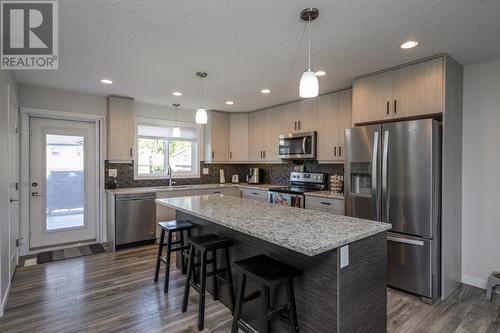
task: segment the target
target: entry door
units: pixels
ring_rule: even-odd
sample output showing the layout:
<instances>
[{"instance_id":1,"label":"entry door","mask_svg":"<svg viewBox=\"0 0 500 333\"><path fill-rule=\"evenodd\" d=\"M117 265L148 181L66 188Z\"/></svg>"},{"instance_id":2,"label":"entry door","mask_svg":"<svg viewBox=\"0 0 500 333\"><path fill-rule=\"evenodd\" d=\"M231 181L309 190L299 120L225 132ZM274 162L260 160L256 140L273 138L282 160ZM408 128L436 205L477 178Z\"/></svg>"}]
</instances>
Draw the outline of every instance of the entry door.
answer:
<instances>
[{"instance_id":1,"label":"entry door","mask_svg":"<svg viewBox=\"0 0 500 333\"><path fill-rule=\"evenodd\" d=\"M50 247L63 244L96 240L97 208L96 202L97 194L96 153L95 123L37 118L30 118L30 248Z\"/></svg>"},{"instance_id":2,"label":"entry door","mask_svg":"<svg viewBox=\"0 0 500 333\"><path fill-rule=\"evenodd\" d=\"M17 242L19 235L19 171L18 173L19 165L19 111L9 87L8 96L8 105L9 111L8 115L9 135L9 157L8 155L9 165L10 204L9 209L9 238L10 278L11 280L18 262L18 246Z\"/></svg>"}]
</instances>

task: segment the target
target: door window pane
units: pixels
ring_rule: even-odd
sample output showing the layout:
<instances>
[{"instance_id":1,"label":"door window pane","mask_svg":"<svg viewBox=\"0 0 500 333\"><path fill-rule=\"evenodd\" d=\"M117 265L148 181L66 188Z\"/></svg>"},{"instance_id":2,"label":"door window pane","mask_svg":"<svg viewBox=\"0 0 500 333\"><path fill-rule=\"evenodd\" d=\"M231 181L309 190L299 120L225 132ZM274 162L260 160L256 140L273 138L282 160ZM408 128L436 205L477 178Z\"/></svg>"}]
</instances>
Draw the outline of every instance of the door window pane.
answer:
<instances>
[{"instance_id":1,"label":"door window pane","mask_svg":"<svg viewBox=\"0 0 500 333\"><path fill-rule=\"evenodd\" d=\"M193 172L193 142L187 141L170 140L169 143L169 162L173 172L178 174L181 173L189 173Z\"/></svg>"},{"instance_id":2,"label":"door window pane","mask_svg":"<svg viewBox=\"0 0 500 333\"><path fill-rule=\"evenodd\" d=\"M84 137L80 136L56 135L46 134L46 193L47 197L46 206L46 230L53 230L84 226L84 159Z\"/></svg>"}]
</instances>

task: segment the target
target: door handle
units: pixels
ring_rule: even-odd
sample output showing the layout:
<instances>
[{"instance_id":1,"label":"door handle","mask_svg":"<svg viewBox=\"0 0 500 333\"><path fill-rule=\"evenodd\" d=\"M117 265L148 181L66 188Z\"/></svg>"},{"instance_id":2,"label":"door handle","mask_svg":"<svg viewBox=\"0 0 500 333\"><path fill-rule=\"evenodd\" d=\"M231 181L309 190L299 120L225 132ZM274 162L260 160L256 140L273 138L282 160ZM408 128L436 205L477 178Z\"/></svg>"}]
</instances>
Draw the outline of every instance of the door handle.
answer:
<instances>
[{"instance_id":1,"label":"door handle","mask_svg":"<svg viewBox=\"0 0 500 333\"><path fill-rule=\"evenodd\" d=\"M17 199L10 199L10 203L16 202L20 201Z\"/></svg>"},{"instance_id":2,"label":"door handle","mask_svg":"<svg viewBox=\"0 0 500 333\"><path fill-rule=\"evenodd\" d=\"M334 149L334 157L338 156L337 155L337 146L335 146Z\"/></svg>"},{"instance_id":3,"label":"door handle","mask_svg":"<svg viewBox=\"0 0 500 333\"><path fill-rule=\"evenodd\" d=\"M32 196L43 196L43 194L39 194L38 192L32 192Z\"/></svg>"},{"instance_id":4,"label":"door handle","mask_svg":"<svg viewBox=\"0 0 500 333\"><path fill-rule=\"evenodd\" d=\"M294 129L297 130L297 121L295 121L294 124Z\"/></svg>"},{"instance_id":5,"label":"door handle","mask_svg":"<svg viewBox=\"0 0 500 333\"><path fill-rule=\"evenodd\" d=\"M298 121L298 128L300 131L301 125L301 121Z\"/></svg>"},{"instance_id":6,"label":"door handle","mask_svg":"<svg viewBox=\"0 0 500 333\"><path fill-rule=\"evenodd\" d=\"M389 131L384 131L383 153L382 172L382 189L383 211L383 221L389 223L389 203L388 172L388 159L389 137Z\"/></svg>"},{"instance_id":7,"label":"door handle","mask_svg":"<svg viewBox=\"0 0 500 333\"><path fill-rule=\"evenodd\" d=\"M378 166L377 164L378 160L379 138L379 133L377 130L374 134L373 150L372 161L372 172L371 176L372 194L374 196L376 209L377 220L380 220L380 207L377 188Z\"/></svg>"},{"instance_id":8,"label":"door handle","mask_svg":"<svg viewBox=\"0 0 500 333\"><path fill-rule=\"evenodd\" d=\"M340 146L338 147L339 153L339 157L343 156L342 155L342 146Z\"/></svg>"},{"instance_id":9,"label":"door handle","mask_svg":"<svg viewBox=\"0 0 500 333\"><path fill-rule=\"evenodd\" d=\"M397 100L394 100L394 114L397 114Z\"/></svg>"},{"instance_id":10,"label":"door handle","mask_svg":"<svg viewBox=\"0 0 500 333\"><path fill-rule=\"evenodd\" d=\"M232 158L232 152L229 153L231 160Z\"/></svg>"},{"instance_id":11,"label":"door handle","mask_svg":"<svg viewBox=\"0 0 500 333\"><path fill-rule=\"evenodd\" d=\"M266 158L266 151L263 151L263 158Z\"/></svg>"},{"instance_id":12,"label":"door handle","mask_svg":"<svg viewBox=\"0 0 500 333\"><path fill-rule=\"evenodd\" d=\"M410 239L401 238L389 236L387 236L387 240L390 241L407 244L422 246L424 246L424 242L422 241Z\"/></svg>"}]
</instances>

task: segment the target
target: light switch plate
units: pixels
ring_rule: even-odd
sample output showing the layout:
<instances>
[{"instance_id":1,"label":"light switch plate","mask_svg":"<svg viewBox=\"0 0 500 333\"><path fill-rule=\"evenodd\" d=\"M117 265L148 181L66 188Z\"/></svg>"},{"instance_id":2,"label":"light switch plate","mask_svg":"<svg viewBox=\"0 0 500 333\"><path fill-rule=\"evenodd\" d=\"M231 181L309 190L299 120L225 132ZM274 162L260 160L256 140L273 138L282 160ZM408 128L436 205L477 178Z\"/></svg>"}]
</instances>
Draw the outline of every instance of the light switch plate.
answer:
<instances>
[{"instance_id":1,"label":"light switch plate","mask_svg":"<svg viewBox=\"0 0 500 333\"><path fill-rule=\"evenodd\" d=\"M340 248L340 268L343 268L349 265L349 246L347 245Z\"/></svg>"},{"instance_id":2,"label":"light switch plate","mask_svg":"<svg viewBox=\"0 0 500 333\"><path fill-rule=\"evenodd\" d=\"M209 173L209 168L203 168L203 173L204 175L208 175Z\"/></svg>"},{"instance_id":3,"label":"light switch plate","mask_svg":"<svg viewBox=\"0 0 500 333\"><path fill-rule=\"evenodd\" d=\"M111 177L117 177L117 169L108 169L108 176Z\"/></svg>"}]
</instances>

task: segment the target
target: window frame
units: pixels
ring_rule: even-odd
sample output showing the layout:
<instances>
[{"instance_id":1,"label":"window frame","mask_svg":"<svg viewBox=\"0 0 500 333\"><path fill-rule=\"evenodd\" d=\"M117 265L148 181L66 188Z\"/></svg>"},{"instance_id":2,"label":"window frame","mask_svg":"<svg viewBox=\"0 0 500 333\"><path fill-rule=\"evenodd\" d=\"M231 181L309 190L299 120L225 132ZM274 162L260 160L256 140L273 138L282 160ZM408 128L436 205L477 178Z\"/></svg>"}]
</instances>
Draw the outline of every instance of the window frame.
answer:
<instances>
[{"instance_id":1,"label":"window frame","mask_svg":"<svg viewBox=\"0 0 500 333\"><path fill-rule=\"evenodd\" d=\"M134 180L168 179L169 177L166 172L161 174L153 175L142 175L138 173L138 142L139 138L168 140L177 141L186 141L194 143L192 151L193 171L189 173L180 173L172 172L172 179L191 178L200 178L200 169L202 137L202 126L196 123L184 122L177 122L178 127L190 127L196 129L196 139L188 139L168 137L162 137L140 136L138 134L138 125L173 127L175 126L175 121L160 119L134 117L134 145L133 149L134 163ZM166 148L167 152L165 156L165 165L169 166L168 143Z\"/></svg>"}]
</instances>

